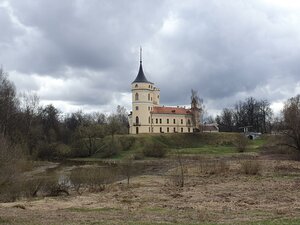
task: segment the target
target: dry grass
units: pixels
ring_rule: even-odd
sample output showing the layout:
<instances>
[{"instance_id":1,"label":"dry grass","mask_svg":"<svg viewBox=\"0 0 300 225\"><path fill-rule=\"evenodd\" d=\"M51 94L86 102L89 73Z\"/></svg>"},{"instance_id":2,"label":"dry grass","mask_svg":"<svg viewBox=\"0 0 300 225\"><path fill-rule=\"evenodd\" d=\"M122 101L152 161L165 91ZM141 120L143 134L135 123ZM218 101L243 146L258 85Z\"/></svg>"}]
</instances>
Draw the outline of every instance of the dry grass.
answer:
<instances>
[{"instance_id":1,"label":"dry grass","mask_svg":"<svg viewBox=\"0 0 300 225\"><path fill-rule=\"evenodd\" d=\"M131 178L129 187L126 180L112 184L109 189L106 189L99 193L83 192L81 196L74 193L66 197L52 197L0 204L0 217L4 224L22 224L26 225L35 224L159 224L219 224L246 224L250 221L271 221L282 218L292 221L300 218L300 200L299 183L300 169L299 162L283 160L277 161L269 159L265 160L260 158L249 160L217 158L204 158L200 160L185 161L186 173L186 179L185 186L180 188L166 182L166 177L176 171L176 167L160 176L156 175L142 175ZM240 170L244 162L247 168L257 168L256 162L264 166L259 177L255 176L250 176ZM286 175L290 170L293 176L281 176L283 171ZM281 224L269 222L257 223L250 224Z\"/></svg>"},{"instance_id":2,"label":"dry grass","mask_svg":"<svg viewBox=\"0 0 300 225\"><path fill-rule=\"evenodd\" d=\"M246 160L241 162L241 171L243 174L250 175L259 175L261 171L262 168L261 163L260 161L252 160Z\"/></svg>"}]
</instances>

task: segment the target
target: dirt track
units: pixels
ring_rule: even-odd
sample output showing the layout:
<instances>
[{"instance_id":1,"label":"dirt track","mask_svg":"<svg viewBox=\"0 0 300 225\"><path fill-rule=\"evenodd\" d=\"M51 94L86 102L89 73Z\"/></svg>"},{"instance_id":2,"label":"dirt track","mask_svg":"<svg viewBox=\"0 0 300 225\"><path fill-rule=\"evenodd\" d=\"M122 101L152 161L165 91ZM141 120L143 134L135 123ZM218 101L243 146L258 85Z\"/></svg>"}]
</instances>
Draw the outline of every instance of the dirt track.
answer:
<instances>
[{"instance_id":1,"label":"dirt track","mask_svg":"<svg viewBox=\"0 0 300 225\"><path fill-rule=\"evenodd\" d=\"M261 159L255 159L260 161L262 167L260 175L245 175L241 173L240 165L238 160L227 160L228 170L223 173L208 171L208 173L200 172L197 163L188 164L185 187L181 188L175 187L169 177L172 171L165 172L163 176L144 175L133 178L129 189L123 181L109 185L105 191L98 193L84 193L81 197L74 194L68 197L45 198L0 204L0 224L114 224L127 223L140 224L144 222L195 223L208 222L233 224L245 221L252 221L267 220L279 218L300 218L300 163L293 161Z\"/></svg>"}]
</instances>

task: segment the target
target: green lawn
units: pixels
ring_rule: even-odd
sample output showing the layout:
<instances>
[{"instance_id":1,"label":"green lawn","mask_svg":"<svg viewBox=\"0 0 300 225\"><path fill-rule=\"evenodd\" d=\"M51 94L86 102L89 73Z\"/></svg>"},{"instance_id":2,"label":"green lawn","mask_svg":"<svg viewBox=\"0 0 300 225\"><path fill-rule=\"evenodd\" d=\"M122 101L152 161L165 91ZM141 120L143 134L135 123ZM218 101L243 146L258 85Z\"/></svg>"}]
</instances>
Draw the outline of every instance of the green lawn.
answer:
<instances>
[{"instance_id":1,"label":"green lawn","mask_svg":"<svg viewBox=\"0 0 300 225\"><path fill-rule=\"evenodd\" d=\"M185 148L177 149L177 151L181 154L221 154L236 153L236 151L235 147L231 146L213 146L205 145L201 147L191 148ZM173 151L174 153L176 152L174 151Z\"/></svg>"}]
</instances>

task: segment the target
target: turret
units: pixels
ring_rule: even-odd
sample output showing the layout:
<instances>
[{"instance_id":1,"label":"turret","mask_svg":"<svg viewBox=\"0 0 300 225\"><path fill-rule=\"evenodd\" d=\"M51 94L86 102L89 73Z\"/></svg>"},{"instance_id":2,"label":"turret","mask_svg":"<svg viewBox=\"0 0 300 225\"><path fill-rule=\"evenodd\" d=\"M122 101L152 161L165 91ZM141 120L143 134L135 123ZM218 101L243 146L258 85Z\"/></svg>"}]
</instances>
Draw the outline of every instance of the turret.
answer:
<instances>
[{"instance_id":1,"label":"turret","mask_svg":"<svg viewBox=\"0 0 300 225\"><path fill-rule=\"evenodd\" d=\"M151 132L151 116L150 112L154 109L153 108L154 91L153 93L154 87L153 83L148 81L143 71L142 62L142 49L140 49L140 62L139 71L137 76L131 85L132 87L132 122L131 133L135 134L142 133L147 133Z\"/></svg>"}]
</instances>

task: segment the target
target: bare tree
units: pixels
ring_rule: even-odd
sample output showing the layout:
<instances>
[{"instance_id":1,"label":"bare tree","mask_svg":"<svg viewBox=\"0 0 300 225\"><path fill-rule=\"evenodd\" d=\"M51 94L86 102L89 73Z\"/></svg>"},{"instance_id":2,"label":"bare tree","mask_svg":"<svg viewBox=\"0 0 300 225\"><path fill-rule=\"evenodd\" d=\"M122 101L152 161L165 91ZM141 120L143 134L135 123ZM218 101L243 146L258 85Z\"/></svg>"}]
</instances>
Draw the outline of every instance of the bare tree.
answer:
<instances>
[{"instance_id":1,"label":"bare tree","mask_svg":"<svg viewBox=\"0 0 300 225\"><path fill-rule=\"evenodd\" d=\"M133 156L128 156L130 157L125 158L120 164L119 166L120 170L121 173L126 176L127 180L127 186L129 186L130 180L130 179L135 171L133 171L137 168L134 167Z\"/></svg>"},{"instance_id":2,"label":"bare tree","mask_svg":"<svg viewBox=\"0 0 300 225\"><path fill-rule=\"evenodd\" d=\"M191 102L192 120L192 124L197 128L195 129L199 131L201 127L200 124L202 123L203 119L203 115L205 111L205 108L203 104L203 99L201 99L196 91L192 89L191 92Z\"/></svg>"},{"instance_id":3,"label":"bare tree","mask_svg":"<svg viewBox=\"0 0 300 225\"><path fill-rule=\"evenodd\" d=\"M0 133L4 133L4 136L10 135L12 138L12 134L15 130L16 125L17 127L16 120L17 110L18 100L16 96L16 93L14 84L8 80L8 74L3 71L1 67L0 70L0 121Z\"/></svg>"},{"instance_id":4,"label":"bare tree","mask_svg":"<svg viewBox=\"0 0 300 225\"><path fill-rule=\"evenodd\" d=\"M283 111L283 124L282 131L286 138L285 139L285 144L292 148L296 149L296 150L300 151L300 95L291 98L285 103Z\"/></svg>"}]
</instances>

